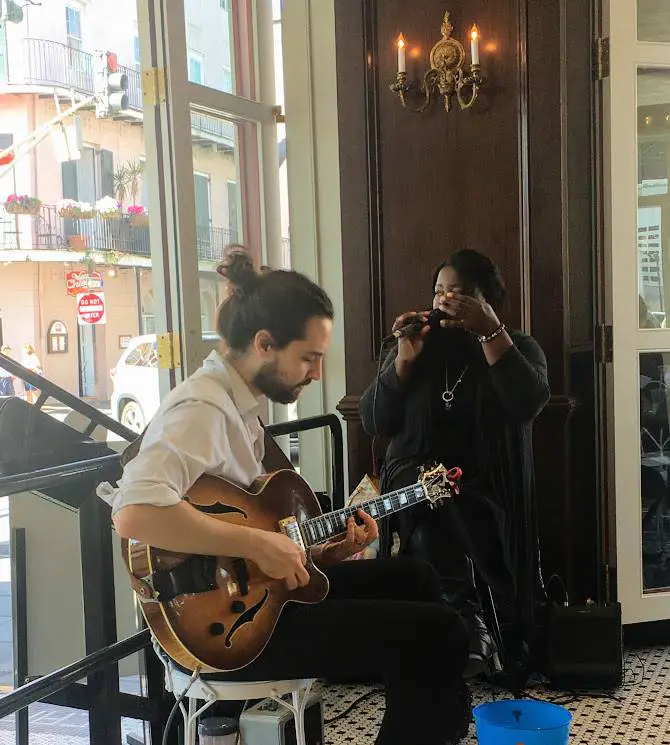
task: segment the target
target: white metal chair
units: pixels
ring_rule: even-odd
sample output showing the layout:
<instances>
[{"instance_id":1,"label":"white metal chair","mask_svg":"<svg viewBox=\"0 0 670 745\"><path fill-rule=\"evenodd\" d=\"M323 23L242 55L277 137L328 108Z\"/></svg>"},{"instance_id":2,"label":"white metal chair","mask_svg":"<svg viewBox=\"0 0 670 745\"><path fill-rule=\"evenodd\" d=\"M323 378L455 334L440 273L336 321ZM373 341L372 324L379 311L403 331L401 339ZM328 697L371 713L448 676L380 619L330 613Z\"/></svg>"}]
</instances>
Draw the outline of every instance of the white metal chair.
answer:
<instances>
[{"instance_id":1,"label":"white metal chair","mask_svg":"<svg viewBox=\"0 0 670 745\"><path fill-rule=\"evenodd\" d=\"M296 733L296 745L307 745L305 733L304 714L310 691L315 679L307 679L251 682L202 679L197 673L190 674L178 669L154 641L154 647L165 669L165 689L177 698L188 699L188 707L181 701L180 708L184 722L184 745L196 745L197 719L216 701L246 701L250 699L270 698L291 711L294 717ZM291 704L281 697L291 693ZM198 709L198 700L205 701Z\"/></svg>"}]
</instances>

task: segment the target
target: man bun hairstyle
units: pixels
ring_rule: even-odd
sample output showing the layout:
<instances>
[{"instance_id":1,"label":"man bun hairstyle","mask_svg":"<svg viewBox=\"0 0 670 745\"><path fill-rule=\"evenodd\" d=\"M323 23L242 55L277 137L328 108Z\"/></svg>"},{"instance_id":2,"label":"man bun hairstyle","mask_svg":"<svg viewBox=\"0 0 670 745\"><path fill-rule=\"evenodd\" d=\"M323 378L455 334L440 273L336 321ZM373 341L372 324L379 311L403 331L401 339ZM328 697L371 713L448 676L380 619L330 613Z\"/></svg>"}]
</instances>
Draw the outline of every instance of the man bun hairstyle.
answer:
<instances>
[{"instance_id":1,"label":"man bun hairstyle","mask_svg":"<svg viewBox=\"0 0 670 745\"><path fill-rule=\"evenodd\" d=\"M264 266L260 272L256 270L250 253L236 244L217 268L217 272L229 283L229 294L218 309L217 328L219 334L233 351L244 352L260 330L265 330L270 334L278 348L283 348L293 341L305 338L306 324L313 317L333 319L334 313L332 302L324 290L300 273L286 270L275 270Z\"/></svg>"}]
</instances>

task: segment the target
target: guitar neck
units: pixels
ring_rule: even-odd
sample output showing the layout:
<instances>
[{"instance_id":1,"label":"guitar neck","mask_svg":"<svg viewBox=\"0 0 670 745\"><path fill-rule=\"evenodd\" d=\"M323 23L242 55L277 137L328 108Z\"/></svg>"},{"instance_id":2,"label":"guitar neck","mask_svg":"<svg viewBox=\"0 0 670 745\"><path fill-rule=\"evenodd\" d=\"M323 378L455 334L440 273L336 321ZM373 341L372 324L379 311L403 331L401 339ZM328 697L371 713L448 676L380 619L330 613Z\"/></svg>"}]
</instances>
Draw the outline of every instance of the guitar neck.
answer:
<instances>
[{"instance_id":1,"label":"guitar neck","mask_svg":"<svg viewBox=\"0 0 670 745\"><path fill-rule=\"evenodd\" d=\"M377 520L407 508L424 502L427 498L426 491L420 482L416 484L391 492L370 500L306 520L301 525L304 542L307 548L318 545L346 532L348 519L356 514L361 509Z\"/></svg>"}]
</instances>

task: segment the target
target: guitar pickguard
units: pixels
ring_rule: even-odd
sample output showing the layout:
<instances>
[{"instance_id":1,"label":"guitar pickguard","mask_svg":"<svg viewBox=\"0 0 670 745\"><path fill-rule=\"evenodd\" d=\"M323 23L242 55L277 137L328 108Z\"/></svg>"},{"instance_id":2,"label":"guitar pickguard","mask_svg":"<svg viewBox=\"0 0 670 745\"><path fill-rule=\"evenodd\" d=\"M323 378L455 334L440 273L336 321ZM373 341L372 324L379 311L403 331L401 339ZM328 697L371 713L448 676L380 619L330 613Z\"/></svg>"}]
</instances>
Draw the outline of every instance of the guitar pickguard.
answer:
<instances>
[{"instance_id":1,"label":"guitar pickguard","mask_svg":"<svg viewBox=\"0 0 670 745\"><path fill-rule=\"evenodd\" d=\"M267 602L269 595L269 589L266 589L264 594L260 601L243 612L235 622L228 633L225 640L225 646L229 647L231 646L232 638L241 627L248 623L253 622L254 618Z\"/></svg>"}]
</instances>

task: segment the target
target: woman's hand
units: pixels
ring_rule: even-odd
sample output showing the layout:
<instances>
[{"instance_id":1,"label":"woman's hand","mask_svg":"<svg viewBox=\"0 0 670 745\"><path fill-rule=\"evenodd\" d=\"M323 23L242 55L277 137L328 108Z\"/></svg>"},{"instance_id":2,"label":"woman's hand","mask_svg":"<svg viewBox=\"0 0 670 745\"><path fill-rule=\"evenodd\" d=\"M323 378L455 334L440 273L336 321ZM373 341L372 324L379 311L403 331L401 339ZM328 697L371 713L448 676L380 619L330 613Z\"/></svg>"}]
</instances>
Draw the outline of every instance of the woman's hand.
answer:
<instances>
[{"instance_id":1,"label":"woman's hand","mask_svg":"<svg viewBox=\"0 0 670 745\"><path fill-rule=\"evenodd\" d=\"M338 563L363 550L377 539L379 535L378 527L376 521L360 508L357 513L363 522L362 526L357 526L353 517L349 518L347 525L347 533L343 538L333 539L324 544L319 552L312 551L312 556L316 564L323 567Z\"/></svg>"},{"instance_id":2,"label":"woman's hand","mask_svg":"<svg viewBox=\"0 0 670 745\"><path fill-rule=\"evenodd\" d=\"M409 377L411 370L413 364L420 354L423 349L425 336L428 332L430 327L426 324L418 335L401 337L398 341L398 352L395 363L396 372L400 380L404 381ZM418 312L414 311L405 313L396 318L391 331L395 331L410 323L418 317L421 321L427 321L429 311Z\"/></svg>"},{"instance_id":3,"label":"woman's hand","mask_svg":"<svg viewBox=\"0 0 670 745\"><path fill-rule=\"evenodd\" d=\"M445 311L452 318L441 321L441 327L458 327L463 328L478 336L486 336L494 332L500 325L500 321L492 308L481 295L477 296L464 295L459 293L449 292L445 297L443 304Z\"/></svg>"}]
</instances>

